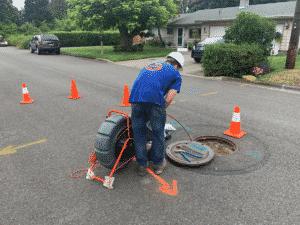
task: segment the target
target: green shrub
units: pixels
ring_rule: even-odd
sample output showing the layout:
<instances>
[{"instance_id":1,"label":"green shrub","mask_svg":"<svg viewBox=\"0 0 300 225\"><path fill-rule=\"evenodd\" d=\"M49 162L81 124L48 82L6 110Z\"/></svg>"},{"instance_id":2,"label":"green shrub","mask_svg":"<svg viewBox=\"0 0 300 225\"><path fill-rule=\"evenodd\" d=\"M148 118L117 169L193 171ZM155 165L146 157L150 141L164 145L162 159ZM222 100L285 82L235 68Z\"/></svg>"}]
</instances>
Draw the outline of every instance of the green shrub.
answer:
<instances>
[{"instance_id":1,"label":"green shrub","mask_svg":"<svg viewBox=\"0 0 300 225\"><path fill-rule=\"evenodd\" d=\"M259 45L264 52L264 56L270 56L272 46L272 42L275 37L276 29L276 22L271 18L265 18L256 14L242 11L241 13L237 14L237 18L233 20L232 25L227 28L223 37L226 43L229 43L229 41L237 45L240 45L246 43L250 44L254 43Z\"/></svg>"},{"instance_id":2,"label":"green shrub","mask_svg":"<svg viewBox=\"0 0 300 225\"><path fill-rule=\"evenodd\" d=\"M200 41L201 40L194 40L192 44L193 44L193 46L198 44Z\"/></svg>"},{"instance_id":3,"label":"green shrub","mask_svg":"<svg viewBox=\"0 0 300 225\"><path fill-rule=\"evenodd\" d=\"M250 45L245 43L237 45L233 43L217 43L215 44L206 46L204 50L202 61L202 65L201 65L204 69L204 75L212 77L220 76L224 76L240 78L246 74L253 74L253 67L260 67L262 63L268 64L268 58L264 56L264 52L258 44L252 44Z\"/></svg>"},{"instance_id":4,"label":"green shrub","mask_svg":"<svg viewBox=\"0 0 300 225\"><path fill-rule=\"evenodd\" d=\"M147 45L151 46L152 47L165 47L166 44L164 40L163 39L163 43L162 44L158 38L153 38L155 39L149 40L147 41Z\"/></svg>"},{"instance_id":5,"label":"green shrub","mask_svg":"<svg viewBox=\"0 0 300 225\"><path fill-rule=\"evenodd\" d=\"M114 45L113 48L114 48L114 52L142 52L143 50L144 44L139 44L137 45L132 45L131 47L119 45Z\"/></svg>"}]
</instances>

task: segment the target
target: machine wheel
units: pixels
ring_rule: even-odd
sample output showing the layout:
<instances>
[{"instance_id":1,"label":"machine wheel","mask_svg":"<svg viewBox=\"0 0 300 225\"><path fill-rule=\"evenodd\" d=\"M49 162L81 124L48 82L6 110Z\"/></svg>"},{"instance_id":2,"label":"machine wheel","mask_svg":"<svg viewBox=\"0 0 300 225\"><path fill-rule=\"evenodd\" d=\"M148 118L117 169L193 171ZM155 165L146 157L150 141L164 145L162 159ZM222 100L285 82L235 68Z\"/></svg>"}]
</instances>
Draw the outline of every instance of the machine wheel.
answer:
<instances>
[{"instance_id":1,"label":"machine wheel","mask_svg":"<svg viewBox=\"0 0 300 225\"><path fill-rule=\"evenodd\" d=\"M41 52L39 48L36 49L38 50L36 50L38 55L41 55Z\"/></svg>"},{"instance_id":2,"label":"machine wheel","mask_svg":"<svg viewBox=\"0 0 300 225\"><path fill-rule=\"evenodd\" d=\"M94 144L96 157L99 163L107 168L112 169L114 166L128 136L128 131L126 130L127 126L127 120L125 116L121 115L112 115L105 120L100 127ZM116 168L117 168L130 158L134 156L134 141L130 139L127 144L127 148L123 152L122 156ZM130 136L133 137L133 132L131 127L130 132ZM131 118L130 120L130 128L131 126ZM122 168L126 166L123 164Z\"/></svg>"},{"instance_id":3,"label":"machine wheel","mask_svg":"<svg viewBox=\"0 0 300 225\"><path fill-rule=\"evenodd\" d=\"M198 64L199 62L200 64L201 58L194 58L194 59Z\"/></svg>"},{"instance_id":4,"label":"machine wheel","mask_svg":"<svg viewBox=\"0 0 300 225\"><path fill-rule=\"evenodd\" d=\"M59 49L55 52L58 56L60 53L60 49Z\"/></svg>"},{"instance_id":5,"label":"machine wheel","mask_svg":"<svg viewBox=\"0 0 300 225\"><path fill-rule=\"evenodd\" d=\"M121 114L116 114L109 117L102 123L98 131L94 144L96 157L99 163L107 168L112 169L114 166L118 158L126 140L128 139L127 120L125 116ZM134 156L135 156L134 140L129 140L126 148L125 148L116 168L117 168ZM152 128L148 125L147 141L152 140ZM129 125L130 137L133 138L133 132L132 127L131 117L129 117ZM166 131L165 139L168 140L172 136ZM120 169L126 167L129 163L125 163Z\"/></svg>"},{"instance_id":6,"label":"machine wheel","mask_svg":"<svg viewBox=\"0 0 300 225\"><path fill-rule=\"evenodd\" d=\"M34 51L31 47L30 45L30 52L33 53L34 53Z\"/></svg>"}]
</instances>

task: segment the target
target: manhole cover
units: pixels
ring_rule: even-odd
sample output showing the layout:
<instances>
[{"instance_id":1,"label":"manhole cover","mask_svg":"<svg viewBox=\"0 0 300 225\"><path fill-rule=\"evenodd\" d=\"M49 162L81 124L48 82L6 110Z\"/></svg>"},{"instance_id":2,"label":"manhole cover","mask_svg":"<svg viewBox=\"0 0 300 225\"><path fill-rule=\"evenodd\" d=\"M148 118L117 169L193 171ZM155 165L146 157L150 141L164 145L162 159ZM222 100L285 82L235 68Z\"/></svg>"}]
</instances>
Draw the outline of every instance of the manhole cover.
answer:
<instances>
[{"instance_id":1,"label":"manhole cover","mask_svg":"<svg viewBox=\"0 0 300 225\"><path fill-rule=\"evenodd\" d=\"M193 141L198 142L202 143L201 144L209 146L212 150L213 150L214 154L224 156L224 155L228 155L237 151L237 147L234 143L227 139L221 137L213 136L205 136L201 137L198 137L193 139Z\"/></svg>"},{"instance_id":2,"label":"manhole cover","mask_svg":"<svg viewBox=\"0 0 300 225\"><path fill-rule=\"evenodd\" d=\"M166 148L166 153L170 159L180 164L184 165L193 166L197 166L205 164L209 162L213 159L214 155L214 153L212 149L208 146L204 144L198 143L200 142L183 141L180 141L173 143Z\"/></svg>"}]
</instances>

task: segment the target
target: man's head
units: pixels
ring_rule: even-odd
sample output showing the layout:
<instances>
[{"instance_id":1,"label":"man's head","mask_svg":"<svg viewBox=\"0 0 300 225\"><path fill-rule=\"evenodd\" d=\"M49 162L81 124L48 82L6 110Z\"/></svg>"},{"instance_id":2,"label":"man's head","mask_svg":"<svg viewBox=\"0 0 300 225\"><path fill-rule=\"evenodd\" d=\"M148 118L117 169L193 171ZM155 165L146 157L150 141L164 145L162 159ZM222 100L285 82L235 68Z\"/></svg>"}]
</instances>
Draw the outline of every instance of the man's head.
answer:
<instances>
[{"instance_id":1,"label":"man's head","mask_svg":"<svg viewBox=\"0 0 300 225\"><path fill-rule=\"evenodd\" d=\"M174 66L177 70L182 71L183 71L184 58L180 52L174 52L170 53L167 57L167 58L166 62Z\"/></svg>"}]
</instances>

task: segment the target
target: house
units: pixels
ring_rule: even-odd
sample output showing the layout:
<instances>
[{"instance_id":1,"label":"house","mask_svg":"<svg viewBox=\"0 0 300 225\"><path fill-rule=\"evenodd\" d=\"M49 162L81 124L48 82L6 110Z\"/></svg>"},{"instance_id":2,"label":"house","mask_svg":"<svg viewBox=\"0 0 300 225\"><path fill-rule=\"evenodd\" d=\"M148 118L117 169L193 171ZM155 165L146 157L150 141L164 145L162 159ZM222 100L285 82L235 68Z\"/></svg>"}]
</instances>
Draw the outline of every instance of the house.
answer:
<instances>
[{"instance_id":1,"label":"house","mask_svg":"<svg viewBox=\"0 0 300 225\"><path fill-rule=\"evenodd\" d=\"M278 43L273 40L273 49L271 53L273 55L282 54L286 54L288 48L296 5L296 1L274 3L255 5L249 5L249 0L240 0L240 5L236 7L221 8L200 10L193 13L179 14L180 17L169 21L168 27L160 29L162 38L167 41L172 41L177 48L185 47L185 43L193 42L195 40L200 40L202 41L209 37L216 36L222 36L225 34L225 30L228 26L232 25L233 19L236 19L238 14L242 11L254 13L267 18L273 18L276 23L276 31L282 33L282 39L280 43ZM199 31L200 38L196 39L192 37L192 29L198 29Z\"/></svg>"}]
</instances>

